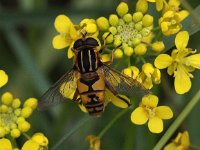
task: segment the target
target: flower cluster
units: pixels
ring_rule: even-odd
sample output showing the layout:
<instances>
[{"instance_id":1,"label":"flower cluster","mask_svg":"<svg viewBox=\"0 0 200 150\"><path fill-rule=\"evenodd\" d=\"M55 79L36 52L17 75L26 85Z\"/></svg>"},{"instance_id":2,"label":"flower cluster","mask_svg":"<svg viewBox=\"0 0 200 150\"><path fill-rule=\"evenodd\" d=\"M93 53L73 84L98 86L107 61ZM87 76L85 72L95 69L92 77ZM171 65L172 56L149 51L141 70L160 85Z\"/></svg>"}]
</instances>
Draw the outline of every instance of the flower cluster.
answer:
<instances>
[{"instance_id":1,"label":"flower cluster","mask_svg":"<svg viewBox=\"0 0 200 150\"><path fill-rule=\"evenodd\" d=\"M27 136L29 136L25 133L30 129L31 125L26 119L30 117L33 112L37 107L39 101L35 98L29 98L24 102L23 107L19 98L14 98L12 94L10 92L6 92L1 96L0 107L0 150L20 150L16 147L13 147L10 140L5 137L11 137L14 139L13 140L19 137L20 137L21 134L25 134L27 138ZM41 133L35 133L32 137L28 139L22 147L22 150L44 150L48 149L48 139ZM2 70L0 70L0 85L1 87L5 85L8 81L8 77L6 73Z\"/></svg>"},{"instance_id":2,"label":"flower cluster","mask_svg":"<svg viewBox=\"0 0 200 150\"><path fill-rule=\"evenodd\" d=\"M22 147L22 149L21 150L47 150L48 148L48 139L41 133L35 133L30 139L26 141ZM0 146L1 144L0 150L19 150L18 148L13 148L13 147L10 140L5 138L1 138L0 141Z\"/></svg>"},{"instance_id":3,"label":"flower cluster","mask_svg":"<svg viewBox=\"0 0 200 150\"><path fill-rule=\"evenodd\" d=\"M30 124L26 119L27 118L31 115L33 111L37 106L37 99L33 98L30 98L26 100L22 108L20 107L21 103L20 99L16 98L13 98L13 95L9 92L7 92L3 94L1 98L0 113L0 137L4 137L5 135L10 133L11 136L15 138L18 138L21 134L22 133L26 132L30 129L31 125Z\"/></svg>"},{"instance_id":4,"label":"flower cluster","mask_svg":"<svg viewBox=\"0 0 200 150\"><path fill-rule=\"evenodd\" d=\"M97 19L97 24L100 30L104 31L103 39L104 38L110 33L111 33L106 40L107 43L115 45L113 46L115 47L119 47L115 50L115 58L120 58L124 55L126 56L130 56L134 54L139 55L143 55L147 52L147 48L146 37L150 38L152 33L151 34L151 30L153 26L153 18L152 16L148 14L144 14L141 12L136 12L132 14L128 12L129 10L127 3L121 2L118 6L116 10L117 14L111 14L108 19L104 17L101 17Z\"/></svg>"},{"instance_id":5,"label":"flower cluster","mask_svg":"<svg viewBox=\"0 0 200 150\"><path fill-rule=\"evenodd\" d=\"M160 70L154 67L153 66L151 63L146 63L142 65L142 70L140 73L138 68L134 66L130 66L130 67L124 69L123 72L125 74L133 78L134 79L135 79L139 82L143 84L143 86L147 89L151 89L153 86L153 82L154 84L158 84L160 83L161 75Z\"/></svg>"}]
</instances>

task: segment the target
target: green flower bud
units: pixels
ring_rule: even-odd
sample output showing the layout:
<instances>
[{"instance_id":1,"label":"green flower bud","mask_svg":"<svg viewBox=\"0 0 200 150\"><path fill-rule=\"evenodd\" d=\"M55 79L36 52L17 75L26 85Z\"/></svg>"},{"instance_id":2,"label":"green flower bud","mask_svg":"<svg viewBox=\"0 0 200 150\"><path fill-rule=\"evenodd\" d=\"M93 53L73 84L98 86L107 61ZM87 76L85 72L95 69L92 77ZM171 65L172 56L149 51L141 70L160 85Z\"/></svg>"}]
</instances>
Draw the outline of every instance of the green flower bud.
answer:
<instances>
[{"instance_id":1,"label":"green flower bud","mask_svg":"<svg viewBox=\"0 0 200 150\"><path fill-rule=\"evenodd\" d=\"M153 25L153 17L150 15L147 14L143 17L142 22L144 27L148 27Z\"/></svg>"},{"instance_id":2,"label":"green flower bud","mask_svg":"<svg viewBox=\"0 0 200 150\"><path fill-rule=\"evenodd\" d=\"M109 19L109 23L113 26L117 26L119 22L119 19L117 15L113 14L111 15L110 15Z\"/></svg>"},{"instance_id":3,"label":"green flower bud","mask_svg":"<svg viewBox=\"0 0 200 150\"><path fill-rule=\"evenodd\" d=\"M138 55L143 55L147 52L147 48L145 44L140 44L136 46L134 50L135 54Z\"/></svg>"},{"instance_id":4,"label":"green flower bud","mask_svg":"<svg viewBox=\"0 0 200 150\"><path fill-rule=\"evenodd\" d=\"M96 22L100 30L107 30L109 27L109 22L108 21L105 17L101 17L97 19Z\"/></svg>"},{"instance_id":5,"label":"green flower bud","mask_svg":"<svg viewBox=\"0 0 200 150\"><path fill-rule=\"evenodd\" d=\"M123 17L123 20L128 23L132 21L132 16L129 12L127 15L126 13Z\"/></svg>"},{"instance_id":6,"label":"green flower bud","mask_svg":"<svg viewBox=\"0 0 200 150\"><path fill-rule=\"evenodd\" d=\"M143 16L142 12L137 12L133 14L133 21L136 23L142 20Z\"/></svg>"},{"instance_id":7,"label":"green flower bud","mask_svg":"<svg viewBox=\"0 0 200 150\"><path fill-rule=\"evenodd\" d=\"M121 2L117 7L116 12L117 12L119 16L121 16L125 15L128 11L129 8L128 7L127 3L123 2Z\"/></svg>"}]
</instances>

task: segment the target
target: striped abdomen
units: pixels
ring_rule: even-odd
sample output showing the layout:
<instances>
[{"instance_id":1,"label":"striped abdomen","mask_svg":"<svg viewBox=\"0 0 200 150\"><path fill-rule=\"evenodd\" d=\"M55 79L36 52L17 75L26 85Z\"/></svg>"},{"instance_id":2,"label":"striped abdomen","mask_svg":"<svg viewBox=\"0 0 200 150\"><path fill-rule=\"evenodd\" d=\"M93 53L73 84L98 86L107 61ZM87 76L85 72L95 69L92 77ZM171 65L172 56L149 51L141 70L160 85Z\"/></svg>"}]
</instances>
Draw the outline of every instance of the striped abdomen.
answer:
<instances>
[{"instance_id":1,"label":"striped abdomen","mask_svg":"<svg viewBox=\"0 0 200 150\"><path fill-rule=\"evenodd\" d=\"M77 66L77 68L80 72L81 73L93 72L97 70L98 66L97 52L96 54L93 49L84 49L80 51L79 51L77 55L76 68Z\"/></svg>"}]
</instances>

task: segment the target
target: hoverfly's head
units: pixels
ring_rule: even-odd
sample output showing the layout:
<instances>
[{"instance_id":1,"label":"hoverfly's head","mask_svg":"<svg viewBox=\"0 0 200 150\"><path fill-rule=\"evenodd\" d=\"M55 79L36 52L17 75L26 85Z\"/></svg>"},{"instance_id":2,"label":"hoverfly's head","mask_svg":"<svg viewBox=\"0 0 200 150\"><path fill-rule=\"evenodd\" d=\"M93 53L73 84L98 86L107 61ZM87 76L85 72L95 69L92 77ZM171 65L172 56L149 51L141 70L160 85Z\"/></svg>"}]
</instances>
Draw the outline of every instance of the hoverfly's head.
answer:
<instances>
[{"instance_id":1,"label":"hoverfly's head","mask_svg":"<svg viewBox=\"0 0 200 150\"><path fill-rule=\"evenodd\" d=\"M89 38L81 38L75 41L73 47L74 50L79 50L77 51L81 50L91 48L93 49L99 46L99 44L97 40L91 37L87 37Z\"/></svg>"}]
</instances>

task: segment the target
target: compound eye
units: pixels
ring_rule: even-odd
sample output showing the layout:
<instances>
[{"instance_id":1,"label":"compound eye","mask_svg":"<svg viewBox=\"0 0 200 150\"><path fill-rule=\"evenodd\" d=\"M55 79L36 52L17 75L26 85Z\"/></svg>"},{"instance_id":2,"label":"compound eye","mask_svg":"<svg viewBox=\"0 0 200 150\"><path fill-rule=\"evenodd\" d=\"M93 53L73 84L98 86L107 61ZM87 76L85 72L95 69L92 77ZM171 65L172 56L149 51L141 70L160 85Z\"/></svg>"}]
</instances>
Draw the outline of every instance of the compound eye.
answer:
<instances>
[{"instance_id":1,"label":"compound eye","mask_svg":"<svg viewBox=\"0 0 200 150\"><path fill-rule=\"evenodd\" d=\"M95 46L93 47L99 46L99 45L96 39L92 38L87 38L85 42L86 42L86 45Z\"/></svg>"},{"instance_id":2,"label":"compound eye","mask_svg":"<svg viewBox=\"0 0 200 150\"><path fill-rule=\"evenodd\" d=\"M81 39L77 39L79 40L75 41L73 48L76 49L77 49L82 46L83 46L83 40Z\"/></svg>"}]
</instances>

